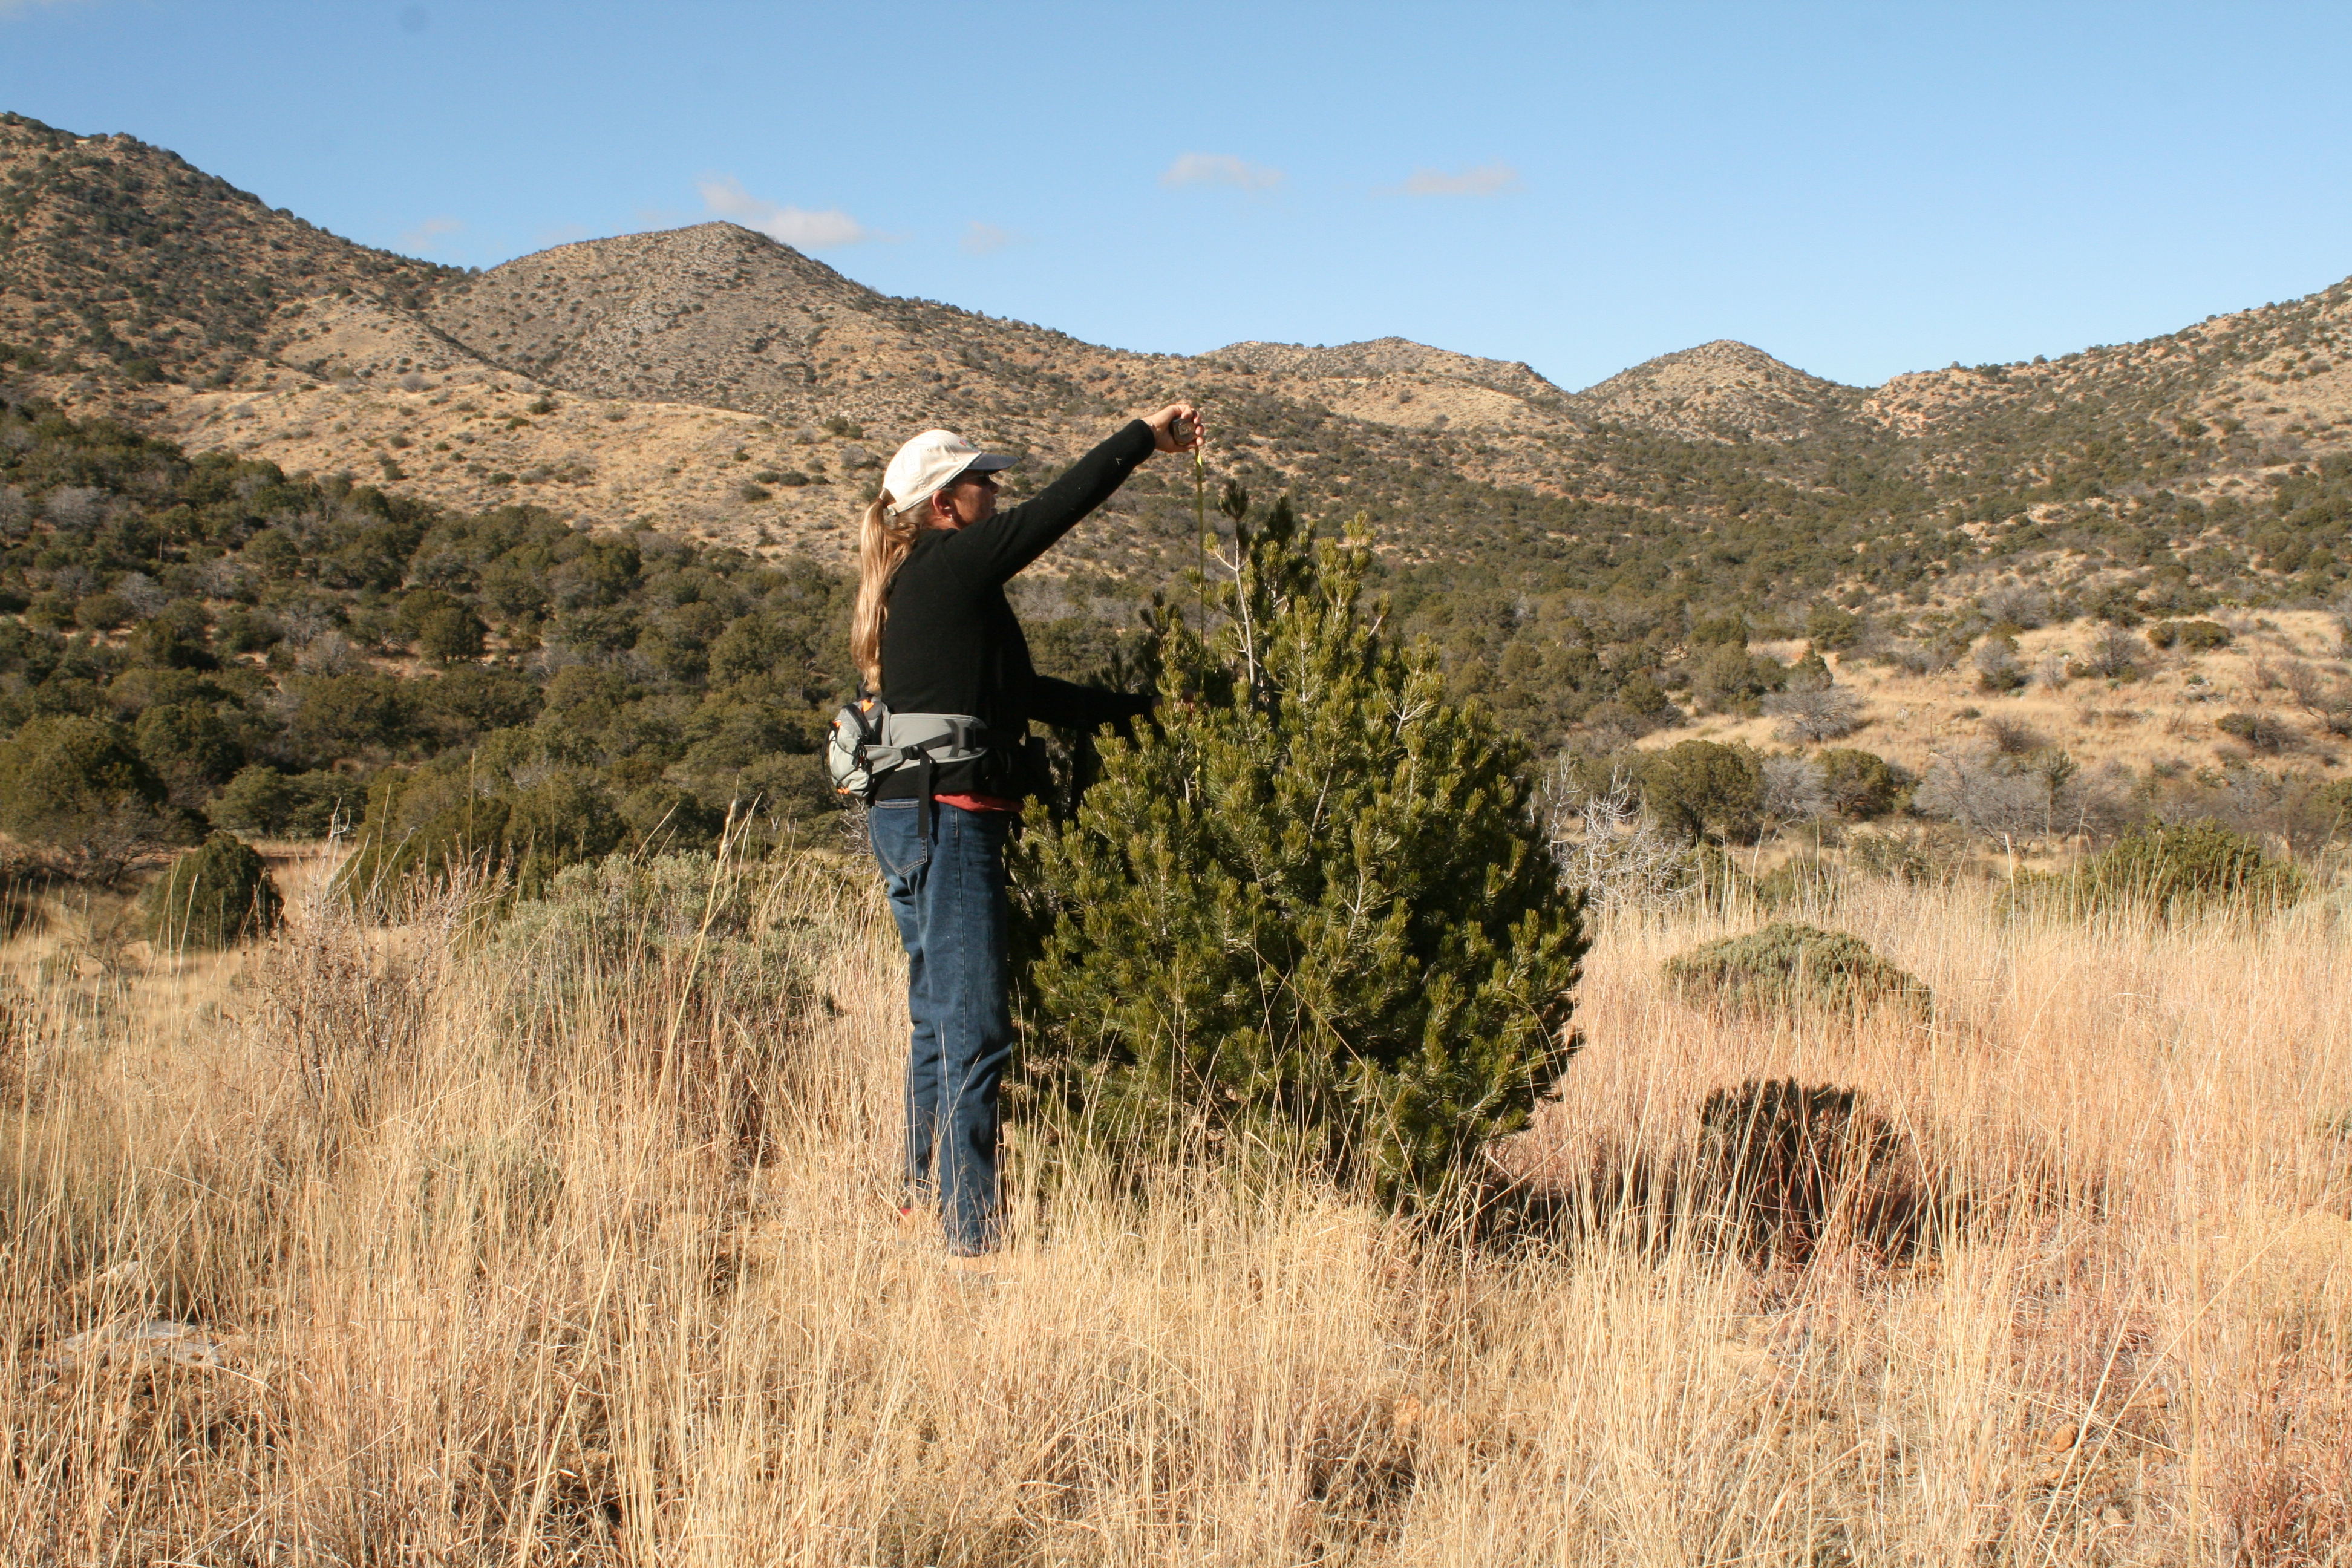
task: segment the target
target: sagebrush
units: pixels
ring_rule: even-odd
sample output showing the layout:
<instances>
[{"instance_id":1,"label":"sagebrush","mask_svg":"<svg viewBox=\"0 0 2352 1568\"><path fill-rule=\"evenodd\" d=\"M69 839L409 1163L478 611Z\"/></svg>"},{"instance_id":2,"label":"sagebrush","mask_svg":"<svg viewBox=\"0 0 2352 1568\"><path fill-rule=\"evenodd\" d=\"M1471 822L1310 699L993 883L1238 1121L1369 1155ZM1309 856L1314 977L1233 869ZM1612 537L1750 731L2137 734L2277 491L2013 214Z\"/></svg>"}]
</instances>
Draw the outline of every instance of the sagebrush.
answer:
<instances>
[{"instance_id":1,"label":"sagebrush","mask_svg":"<svg viewBox=\"0 0 2352 1568\"><path fill-rule=\"evenodd\" d=\"M1737 1014L1774 1015L1808 1007L1849 1012L1885 1007L1924 1016L1930 1010L1931 996L1926 984L1884 959L1856 937L1796 921L1774 921L1752 932L1708 942L1669 960L1663 970L1667 985L1687 1001Z\"/></svg>"}]
</instances>

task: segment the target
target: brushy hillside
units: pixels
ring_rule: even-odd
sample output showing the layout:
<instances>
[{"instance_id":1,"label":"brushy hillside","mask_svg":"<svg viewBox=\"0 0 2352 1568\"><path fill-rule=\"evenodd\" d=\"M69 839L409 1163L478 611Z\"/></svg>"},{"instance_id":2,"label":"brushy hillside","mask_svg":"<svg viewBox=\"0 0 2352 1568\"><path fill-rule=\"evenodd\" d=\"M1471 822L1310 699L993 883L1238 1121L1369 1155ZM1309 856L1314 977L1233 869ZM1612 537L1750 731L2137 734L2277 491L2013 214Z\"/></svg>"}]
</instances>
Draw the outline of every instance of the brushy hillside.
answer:
<instances>
[{"instance_id":1,"label":"brushy hillside","mask_svg":"<svg viewBox=\"0 0 2352 1568\"><path fill-rule=\"evenodd\" d=\"M529 506L457 517L398 495L211 455L196 459L110 422L74 423L43 405L0 406L0 749L30 721L65 716L102 725L152 773L173 808L248 834L322 836L336 816L359 828L368 804L420 803L436 790L469 800L569 790L565 826L599 841L708 845L732 806L778 821L832 807L814 759L828 703L848 679L844 582L803 556L768 562L650 532L593 536ZM109 826L85 809L36 837L66 848ZM398 835L422 818L375 823Z\"/></svg>"},{"instance_id":2,"label":"brushy hillside","mask_svg":"<svg viewBox=\"0 0 2352 1568\"><path fill-rule=\"evenodd\" d=\"M1189 360L1104 350L1044 328L877 293L761 237L724 224L562 247L474 276L407 266L304 227L134 142L73 136L16 118L0 140L10 219L0 225L1 400L88 419L109 410L142 437L383 492L465 518L527 505L575 530L687 541L777 566L794 557L845 570L855 510L899 437L945 418L1034 455L1014 498L1123 416L1181 393L1208 403L1215 480L1289 493L1308 520L1366 519L1400 628L1440 645L1453 697L1483 699L1538 745L1608 750L1656 734L1786 746L1846 738L1912 772L1973 764L1979 721L2034 729L2086 773L2111 762L2177 775L2231 763L2320 779L2352 710L2336 626L2352 584L2342 539L2352 512L2352 296L2343 285L2137 343L1839 388L1738 343L1702 344L1570 395L1519 366L1390 340L1330 348L1247 342ZM1058 673L1086 675L1132 637L1149 594L1177 583L1196 554L1189 475L1154 464L1043 565L1024 610L1072 626ZM0 514L33 523L14 594L92 593L38 564L38 525L105 479L11 471ZM2137 638L2220 615L2242 633L2236 651ZM1811 653L1844 695L1784 692Z\"/></svg>"},{"instance_id":3,"label":"brushy hillside","mask_svg":"<svg viewBox=\"0 0 2352 1568\"><path fill-rule=\"evenodd\" d=\"M945 422L1053 465L1073 455L1109 420L1184 393L1210 405L1225 470L1259 489L1290 489L1307 513L1366 511L1392 562L1478 566L1519 598L1560 588L1801 616L1812 601L1953 605L1988 564L2084 588L2212 592L2325 593L2343 576L2305 489L2352 447L2352 291L2344 284L2136 343L1902 376L1873 390L1826 383L1748 345L1721 341L1661 357L1574 394L1528 369L1390 339L1328 348L1247 342L1192 358L1133 353L936 302L884 296L763 237L726 223L566 245L472 275L347 245L127 137L80 137L14 115L0 129L0 350L39 377L38 394L139 416L199 450L216 446L296 469L361 474L390 458L426 500L478 510L519 485L571 519L707 529L747 548L766 533L834 557L879 456L917 429ZM1150 587L1181 568L1183 498L1149 481L1126 496L1092 554L1110 574Z\"/></svg>"},{"instance_id":4,"label":"brushy hillside","mask_svg":"<svg viewBox=\"0 0 2352 1568\"><path fill-rule=\"evenodd\" d=\"M387 831L422 831L484 787L512 815L532 790L564 796L565 843L708 842L730 807L795 817L829 808L809 756L813 728L847 680L839 634L853 514L899 437L946 417L1033 454L1013 500L1125 415L1187 392L1210 405L1212 483L1288 495L1307 521L1365 521L1388 631L1433 643L1446 688L1598 785L1691 740L1741 752L1742 800L1696 816L1744 848L1801 835L1817 851L1864 825L1997 845L2007 869L2100 846L2138 824L2211 817L2304 856L2343 836L2352 709L2352 381L2346 285L2137 343L1839 388L1734 342L1702 344L1571 395L1528 369L1390 339L1329 348L1245 342L1195 359L1128 354L941 304L884 297L761 237L722 224L561 247L476 276L406 264L322 235L128 139L77 137L16 117L0 127L0 729L58 715L102 722L170 787L173 829L318 834L376 799ZM1200 559L1192 473L1155 462L1020 584L1020 608L1050 673L1136 687L1144 615Z\"/></svg>"},{"instance_id":5,"label":"brushy hillside","mask_svg":"<svg viewBox=\"0 0 2352 1568\"><path fill-rule=\"evenodd\" d=\"M846 578L815 556L636 528L584 530L512 485L507 502L478 512L440 507L413 492L401 468L415 446L388 447L373 485L182 447L116 420L82 420L0 384L0 748L34 718L90 720L149 769L180 828L318 836L372 809L387 833L423 829L460 797L567 790L567 833L595 851L652 834L676 847L709 842L730 807L783 819L833 810L813 757L828 704L847 691ZM2141 592L2059 590L2009 575L1950 607L1846 609L1821 599L1792 619L1748 618L1730 575L1715 579L1716 604L1637 592L1653 563L1623 568L1624 592L1602 597L1561 567L1549 578L1374 563L1386 626L1433 645L1449 700L1477 700L1545 754L1567 748L1588 784L1626 770L1661 812L1718 836L1833 837L1869 821L1906 830L1945 825L2018 848L2103 842L2138 822L2211 816L2310 854L2347 826L2342 744L2352 736L2352 682L2343 613L2247 579L2235 585L2269 606L2225 605L2177 582ZM1085 563L1095 546L1075 541L1076 570L1016 589L1041 668L1136 690L1150 678L1136 583ZM1742 759L1715 784L1740 798L1689 801L1646 760L1696 742ZM567 415L533 405L479 428L516 432ZM1139 488L1172 504L1187 488L1179 473ZM114 850L81 861L119 868Z\"/></svg>"},{"instance_id":6,"label":"brushy hillside","mask_svg":"<svg viewBox=\"0 0 2352 1568\"><path fill-rule=\"evenodd\" d=\"M13 113L0 115L0 342L38 364L54 356L96 355L133 384L228 378L258 353L281 305L310 298L359 291L413 307L453 268L352 245L130 136L79 137Z\"/></svg>"},{"instance_id":7,"label":"brushy hillside","mask_svg":"<svg viewBox=\"0 0 2352 1568\"><path fill-rule=\"evenodd\" d=\"M1931 1038L1912 1019L1808 1016L1761 1027L1680 1004L1659 983L1661 959L1747 925L1746 910L1616 923L1592 950L1568 1092L1507 1157L1538 1197L1472 1224L1406 1224L1342 1190L1168 1171L1141 1202L1015 1160L1014 1247L993 1279L949 1278L893 1211L903 1025L896 942L865 871L802 859L749 874L709 943L652 903L661 942L573 942L555 979L448 939L469 917L450 900L408 929L362 929L298 891L292 923L267 948L143 965L89 907L55 907L5 951L1 1408L11 1458L0 1531L27 1561L840 1563L2340 1563L2351 1543L2352 961L2340 910L2306 907L2265 926L2003 924L1985 894L1874 880L1848 898L1845 917L1938 997ZM1802 1229L1730 1230L1709 1095L1780 1079L1855 1091L1884 1149L1864 1188L1772 1187L1814 1208ZM625 908L541 924L625 933Z\"/></svg>"}]
</instances>

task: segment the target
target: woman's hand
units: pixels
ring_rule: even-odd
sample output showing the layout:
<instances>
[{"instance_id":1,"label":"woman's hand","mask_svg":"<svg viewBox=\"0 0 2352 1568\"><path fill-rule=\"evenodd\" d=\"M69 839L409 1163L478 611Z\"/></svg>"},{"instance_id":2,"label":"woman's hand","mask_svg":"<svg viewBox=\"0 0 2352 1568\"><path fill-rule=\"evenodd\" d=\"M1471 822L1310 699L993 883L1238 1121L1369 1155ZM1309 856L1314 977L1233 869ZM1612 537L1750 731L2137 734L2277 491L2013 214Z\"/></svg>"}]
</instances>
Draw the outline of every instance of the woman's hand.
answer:
<instances>
[{"instance_id":1,"label":"woman's hand","mask_svg":"<svg viewBox=\"0 0 2352 1568\"><path fill-rule=\"evenodd\" d=\"M1154 434L1156 451L1167 453L1189 452L1202 446L1205 435L1197 408L1186 402L1171 405L1146 417L1144 421ZM1180 419L1182 423L1181 437L1177 428Z\"/></svg>"}]
</instances>

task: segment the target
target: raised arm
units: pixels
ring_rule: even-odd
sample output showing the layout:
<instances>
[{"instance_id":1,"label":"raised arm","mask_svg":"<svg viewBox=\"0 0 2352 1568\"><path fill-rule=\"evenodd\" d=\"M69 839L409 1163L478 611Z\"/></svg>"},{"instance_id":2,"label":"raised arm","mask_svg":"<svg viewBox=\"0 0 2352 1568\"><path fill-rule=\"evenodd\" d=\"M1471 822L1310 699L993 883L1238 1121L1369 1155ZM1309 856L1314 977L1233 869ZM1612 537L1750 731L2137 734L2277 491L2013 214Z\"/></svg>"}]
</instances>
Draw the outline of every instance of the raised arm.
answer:
<instances>
[{"instance_id":1,"label":"raised arm","mask_svg":"<svg viewBox=\"0 0 2352 1568\"><path fill-rule=\"evenodd\" d=\"M964 570L1001 584L1026 567L1077 522L1107 500L1141 463L1158 451L1189 451L1199 445L1203 437L1196 411L1189 405L1174 404L1144 419L1133 420L1081 458L1031 500L960 529L932 549L943 551Z\"/></svg>"}]
</instances>

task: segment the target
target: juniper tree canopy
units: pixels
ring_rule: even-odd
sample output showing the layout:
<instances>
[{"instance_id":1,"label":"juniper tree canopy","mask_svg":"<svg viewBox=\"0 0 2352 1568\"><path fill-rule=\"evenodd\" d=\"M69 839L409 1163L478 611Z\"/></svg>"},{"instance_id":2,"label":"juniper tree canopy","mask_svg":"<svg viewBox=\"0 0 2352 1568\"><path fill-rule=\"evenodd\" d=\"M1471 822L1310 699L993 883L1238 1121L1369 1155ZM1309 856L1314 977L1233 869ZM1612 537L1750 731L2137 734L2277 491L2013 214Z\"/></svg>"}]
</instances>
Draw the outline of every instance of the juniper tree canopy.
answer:
<instances>
[{"instance_id":1,"label":"juniper tree canopy","mask_svg":"<svg viewBox=\"0 0 2352 1568\"><path fill-rule=\"evenodd\" d=\"M1385 640L1359 601L1369 552L1361 533L1318 544L1283 501L1254 531L1234 497L1236 581L1211 589L1223 619L1205 637L1172 611L1157 614L1161 704L1133 741L1106 741L1098 771L1073 815L1031 832L1015 865L1029 1096L1057 1131L1113 1146L1246 1148L1310 1161L1402 1194L1435 1192L1481 1143L1520 1128L1574 1047L1567 1026L1584 942L1576 899L1562 888L1531 805L1527 748L1480 709L1447 703L1433 660Z\"/></svg>"}]
</instances>

